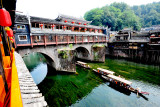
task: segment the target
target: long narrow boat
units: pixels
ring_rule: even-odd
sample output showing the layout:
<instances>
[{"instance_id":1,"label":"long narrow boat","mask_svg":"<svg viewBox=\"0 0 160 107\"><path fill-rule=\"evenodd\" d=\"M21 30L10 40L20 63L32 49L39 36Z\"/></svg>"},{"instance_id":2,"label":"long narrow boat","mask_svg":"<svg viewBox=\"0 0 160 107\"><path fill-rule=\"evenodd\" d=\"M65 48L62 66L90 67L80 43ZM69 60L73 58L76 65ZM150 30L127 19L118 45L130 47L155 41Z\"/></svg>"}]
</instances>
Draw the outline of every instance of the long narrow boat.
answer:
<instances>
[{"instance_id":1,"label":"long narrow boat","mask_svg":"<svg viewBox=\"0 0 160 107\"><path fill-rule=\"evenodd\" d=\"M78 65L84 68L90 69L90 68L89 64L88 66L87 63L81 61L77 61L76 65Z\"/></svg>"},{"instance_id":2,"label":"long narrow boat","mask_svg":"<svg viewBox=\"0 0 160 107\"><path fill-rule=\"evenodd\" d=\"M97 68L97 70L93 69L93 71L101 75L109 75L109 74L113 75L115 72L104 69L100 68Z\"/></svg>"},{"instance_id":3,"label":"long narrow boat","mask_svg":"<svg viewBox=\"0 0 160 107\"><path fill-rule=\"evenodd\" d=\"M131 86L132 82L129 81L124 79L125 78L123 78L116 76L112 75L108 75L106 76L102 75L102 79L103 78L108 81L114 84L119 87L126 89L130 91L138 94L139 95L146 94L144 95L149 95L149 93L148 92L144 92L138 90L140 89L136 89L132 87Z\"/></svg>"},{"instance_id":4,"label":"long narrow boat","mask_svg":"<svg viewBox=\"0 0 160 107\"><path fill-rule=\"evenodd\" d=\"M101 75L102 78L114 84L119 87L126 89L132 92L137 93L140 95L144 94L149 95L149 93L147 92L143 92L138 89L136 89L132 87L131 86L132 82L129 81L125 79L120 77L121 76L117 76L113 75L115 72L100 68L97 68L97 70L93 69L93 71Z\"/></svg>"}]
</instances>

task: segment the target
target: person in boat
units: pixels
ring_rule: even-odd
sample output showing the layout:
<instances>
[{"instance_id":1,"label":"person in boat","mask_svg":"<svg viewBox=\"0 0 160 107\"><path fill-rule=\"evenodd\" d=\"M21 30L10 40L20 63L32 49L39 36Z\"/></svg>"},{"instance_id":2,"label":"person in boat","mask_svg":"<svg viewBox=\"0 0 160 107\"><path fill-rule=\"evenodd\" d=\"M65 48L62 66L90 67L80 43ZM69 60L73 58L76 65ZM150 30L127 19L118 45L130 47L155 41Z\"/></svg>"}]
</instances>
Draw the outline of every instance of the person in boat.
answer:
<instances>
[{"instance_id":1,"label":"person in boat","mask_svg":"<svg viewBox=\"0 0 160 107\"><path fill-rule=\"evenodd\" d=\"M137 91L139 93L141 93L142 92L140 88L138 86Z\"/></svg>"}]
</instances>

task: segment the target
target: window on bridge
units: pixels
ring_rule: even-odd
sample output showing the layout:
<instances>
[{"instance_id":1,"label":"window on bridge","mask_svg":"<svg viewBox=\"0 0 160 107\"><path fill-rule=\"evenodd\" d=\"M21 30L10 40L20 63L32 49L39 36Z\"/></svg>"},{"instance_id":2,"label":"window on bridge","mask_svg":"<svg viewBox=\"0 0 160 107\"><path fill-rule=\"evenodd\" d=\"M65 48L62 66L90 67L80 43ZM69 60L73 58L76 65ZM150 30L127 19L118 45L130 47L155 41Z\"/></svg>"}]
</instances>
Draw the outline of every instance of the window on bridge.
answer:
<instances>
[{"instance_id":1,"label":"window on bridge","mask_svg":"<svg viewBox=\"0 0 160 107\"><path fill-rule=\"evenodd\" d=\"M39 23L33 23L35 22L31 23L31 26L35 28L39 28Z\"/></svg>"},{"instance_id":2,"label":"window on bridge","mask_svg":"<svg viewBox=\"0 0 160 107\"><path fill-rule=\"evenodd\" d=\"M59 29L59 27L60 26L56 25L56 29Z\"/></svg>"},{"instance_id":3,"label":"window on bridge","mask_svg":"<svg viewBox=\"0 0 160 107\"><path fill-rule=\"evenodd\" d=\"M19 42L20 41L27 41L27 35L18 35Z\"/></svg>"},{"instance_id":4,"label":"window on bridge","mask_svg":"<svg viewBox=\"0 0 160 107\"><path fill-rule=\"evenodd\" d=\"M80 32L85 32L85 28L81 28Z\"/></svg>"},{"instance_id":5,"label":"window on bridge","mask_svg":"<svg viewBox=\"0 0 160 107\"><path fill-rule=\"evenodd\" d=\"M17 29L25 29L25 25L17 25Z\"/></svg>"},{"instance_id":6,"label":"window on bridge","mask_svg":"<svg viewBox=\"0 0 160 107\"><path fill-rule=\"evenodd\" d=\"M74 30L75 32L79 32L79 27L75 27Z\"/></svg>"},{"instance_id":7,"label":"window on bridge","mask_svg":"<svg viewBox=\"0 0 160 107\"><path fill-rule=\"evenodd\" d=\"M49 24L45 24L45 28L47 29L51 29L51 25Z\"/></svg>"}]
</instances>

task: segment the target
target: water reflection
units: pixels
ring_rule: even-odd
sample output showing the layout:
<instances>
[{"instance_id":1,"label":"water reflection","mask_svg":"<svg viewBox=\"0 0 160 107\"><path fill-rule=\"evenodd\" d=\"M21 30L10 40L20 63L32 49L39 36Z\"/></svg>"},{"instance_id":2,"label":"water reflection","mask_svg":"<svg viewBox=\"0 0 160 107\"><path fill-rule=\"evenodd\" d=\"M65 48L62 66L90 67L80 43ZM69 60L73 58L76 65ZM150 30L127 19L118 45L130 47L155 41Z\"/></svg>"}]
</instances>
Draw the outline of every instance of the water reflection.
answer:
<instances>
[{"instance_id":1,"label":"water reflection","mask_svg":"<svg viewBox=\"0 0 160 107\"><path fill-rule=\"evenodd\" d=\"M32 76L34 80L35 83L38 84L43 81L46 76L48 71L47 68L46 60L44 56L42 54L38 53L34 53L27 55L23 57L23 59Z\"/></svg>"},{"instance_id":2,"label":"water reflection","mask_svg":"<svg viewBox=\"0 0 160 107\"><path fill-rule=\"evenodd\" d=\"M86 70L82 68L78 67L76 69L79 74L79 75L59 73L59 74L51 74L48 72L54 72L53 69L47 69L47 65L45 62L45 57L44 59L42 55L37 55L33 54L29 58L25 57L24 59L26 63L28 68L29 68L34 79L36 83L40 83L39 85L38 86L41 91L45 97L46 102L47 101L48 105L52 107L55 106L59 106L84 107L82 106L89 107L100 107L98 106L105 107L148 107L152 106L155 107L159 107L160 103L159 101L160 99L160 87L157 85L150 84L152 83L159 84L159 67L151 66L140 64L135 63L122 60L108 59L107 59L105 63L98 63L90 64L94 67L100 67L110 69L123 76L126 76L133 83L131 87L140 87L142 90L150 93L150 95L146 95L145 97L139 97L134 93L128 92L120 89L107 82L103 81L100 77L90 70ZM40 82L42 80L41 84ZM149 81L150 83L147 82Z\"/></svg>"},{"instance_id":3,"label":"water reflection","mask_svg":"<svg viewBox=\"0 0 160 107\"><path fill-rule=\"evenodd\" d=\"M46 76L47 74L47 64L43 63L41 63L37 66L35 67L37 68L32 69L31 74L33 78L35 83L38 84L42 82Z\"/></svg>"}]
</instances>

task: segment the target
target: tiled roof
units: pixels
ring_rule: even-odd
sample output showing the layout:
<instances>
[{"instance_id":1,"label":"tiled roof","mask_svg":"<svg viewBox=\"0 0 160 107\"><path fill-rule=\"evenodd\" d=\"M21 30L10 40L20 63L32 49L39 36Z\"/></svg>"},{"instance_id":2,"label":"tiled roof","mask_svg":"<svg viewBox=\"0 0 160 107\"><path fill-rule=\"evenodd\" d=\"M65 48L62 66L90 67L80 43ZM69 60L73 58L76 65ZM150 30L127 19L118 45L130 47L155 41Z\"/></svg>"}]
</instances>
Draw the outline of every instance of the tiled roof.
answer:
<instances>
[{"instance_id":1,"label":"tiled roof","mask_svg":"<svg viewBox=\"0 0 160 107\"><path fill-rule=\"evenodd\" d=\"M32 28L31 31L32 34L35 35L42 35L47 34L45 35L50 34L55 34L64 35L62 34L69 35L78 35L76 36L81 35L94 36L105 36L105 35L101 33L87 32L78 32L66 31L68 30L64 31L62 30L58 30L44 29L36 28Z\"/></svg>"}]
</instances>

